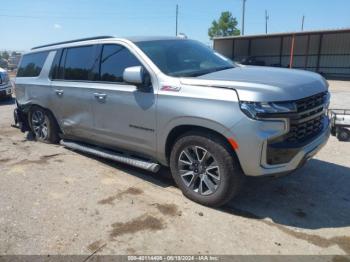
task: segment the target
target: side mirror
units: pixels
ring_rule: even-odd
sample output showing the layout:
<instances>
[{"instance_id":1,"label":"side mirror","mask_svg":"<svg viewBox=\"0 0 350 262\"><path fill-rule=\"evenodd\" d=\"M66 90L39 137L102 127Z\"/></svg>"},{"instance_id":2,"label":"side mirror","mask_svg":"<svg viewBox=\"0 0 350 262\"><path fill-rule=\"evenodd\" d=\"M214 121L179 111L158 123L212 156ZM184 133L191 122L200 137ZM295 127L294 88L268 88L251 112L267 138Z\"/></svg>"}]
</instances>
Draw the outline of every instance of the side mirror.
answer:
<instances>
[{"instance_id":1,"label":"side mirror","mask_svg":"<svg viewBox=\"0 0 350 262\"><path fill-rule=\"evenodd\" d=\"M141 66L137 66L133 67L129 67L124 70L123 74L123 78L124 82L136 85L139 90L144 91L150 91L151 87L151 79L149 73Z\"/></svg>"}]
</instances>

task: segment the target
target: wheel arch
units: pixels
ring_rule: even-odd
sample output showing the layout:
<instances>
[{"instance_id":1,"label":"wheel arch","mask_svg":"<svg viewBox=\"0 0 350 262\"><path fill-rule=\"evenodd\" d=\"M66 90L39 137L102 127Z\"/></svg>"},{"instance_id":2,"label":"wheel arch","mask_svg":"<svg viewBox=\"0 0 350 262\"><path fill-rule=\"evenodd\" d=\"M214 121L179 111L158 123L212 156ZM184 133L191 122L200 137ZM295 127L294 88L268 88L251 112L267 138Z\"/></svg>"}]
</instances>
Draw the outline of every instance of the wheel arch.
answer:
<instances>
[{"instance_id":1,"label":"wheel arch","mask_svg":"<svg viewBox=\"0 0 350 262\"><path fill-rule=\"evenodd\" d=\"M59 129L59 133L62 133L62 130L59 124L55 115L51 110L46 107L43 106L39 104L33 103L28 103L30 104L23 105L22 104L21 109L27 116L27 120L30 127L32 128L31 125L31 123L29 119L29 113L32 109L34 107L38 107L48 112L52 117Z\"/></svg>"},{"instance_id":2,"label":"wheel arch","mask_svg":"<svg viewBox=\"0 0 350 262\"><path fill-rule=\"evenodd\" d=\"M171 149L177 140L179 138L185 134L187 133L194 132L209 134L216 137L221 140L229 151L231 152L232 156L238 159L236 152L232 145L229 141L225 134L216 130L206 127L198 125L188 124L182 124L184 125L179 125L171 129L167 136L165 144L165 150L164 148L165 158L166 164L169 165L169 161L170 157Z\"/></svg>"}]
</instances>

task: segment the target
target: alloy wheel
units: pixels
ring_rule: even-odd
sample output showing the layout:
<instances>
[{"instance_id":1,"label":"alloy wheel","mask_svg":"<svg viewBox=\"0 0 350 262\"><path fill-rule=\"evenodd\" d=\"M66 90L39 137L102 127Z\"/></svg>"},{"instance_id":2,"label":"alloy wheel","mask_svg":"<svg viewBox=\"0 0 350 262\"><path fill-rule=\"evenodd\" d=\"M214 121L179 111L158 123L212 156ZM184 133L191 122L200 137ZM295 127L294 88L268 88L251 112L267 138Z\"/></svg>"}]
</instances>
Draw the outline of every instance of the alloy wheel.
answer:
<instances>
[{"instance_id":1,"label":"alloy wheel","mask_svg":"<svg viewBox=\"0 0 350 262\"><path fill-rule=\"evenodd\" d=\"M218 164L216 160L208 150L202 147L198 146L187 146L180 154L178 160L178 171L185 185L193 191L201 195L210 195L216 192L220 184L220 170Z\"/></svg>"},{"instance_id":2,"label":"alloy wheel","mask_svg":"<svg viewBox=\"0 0 350 262\"><path fill-rule=\"evenodd\" d=\"M45 140L48 138L48 120L44 113L42 111L36 110L38 111L34 111L31 118L32 123L33 131L35 135L38 139Z\"/></svg>"}]
</instances>

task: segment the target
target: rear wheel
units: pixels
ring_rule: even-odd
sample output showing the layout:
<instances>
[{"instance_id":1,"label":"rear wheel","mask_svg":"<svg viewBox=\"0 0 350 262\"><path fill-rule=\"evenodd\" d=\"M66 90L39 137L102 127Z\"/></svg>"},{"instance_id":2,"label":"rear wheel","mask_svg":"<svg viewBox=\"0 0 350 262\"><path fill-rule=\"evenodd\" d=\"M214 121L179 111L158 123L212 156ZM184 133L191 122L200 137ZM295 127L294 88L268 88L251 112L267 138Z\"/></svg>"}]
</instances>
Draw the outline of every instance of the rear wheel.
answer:
<instances>
[{"instance_id":1,"label":"rear wheel","mask_svg":"<svg viewBox=\"0 0 350 262\"><path fill-rule=\"evenodd\" d=\"M344 128L340 128L338 131L337 136L338 140L341 141L349 141L350 139L350 131Z\"/></svg>"},{"instance_id":2,"label":"rear wheel","mask_svg":"<svg viewBox=\"0 0 350 262\"><path fill-rule=\"evenodd\" d=\"M50 143L58 143L60 139L59 136L59 129L57 124L54 118L50 112L42 108L37 106L33 106L30 111L29 114L29 121L31 129L37 140L41 142Z\"/></svg>"},{"instance_id":3,"label":"rear wheel","mask_svg":"<svg viewBox=\"0 0 350 262\"><path fill-rule=\"evenodd\" d=\"M185 196L194 201L207 206L219 206L223 205L237 195L242 184L244 177L240 169L239 163L233 153L223 141L220 137L203 133L189 133L176 141L170 156L170 164L172 175L177 184Z\"/></svg>"}]
</instances>

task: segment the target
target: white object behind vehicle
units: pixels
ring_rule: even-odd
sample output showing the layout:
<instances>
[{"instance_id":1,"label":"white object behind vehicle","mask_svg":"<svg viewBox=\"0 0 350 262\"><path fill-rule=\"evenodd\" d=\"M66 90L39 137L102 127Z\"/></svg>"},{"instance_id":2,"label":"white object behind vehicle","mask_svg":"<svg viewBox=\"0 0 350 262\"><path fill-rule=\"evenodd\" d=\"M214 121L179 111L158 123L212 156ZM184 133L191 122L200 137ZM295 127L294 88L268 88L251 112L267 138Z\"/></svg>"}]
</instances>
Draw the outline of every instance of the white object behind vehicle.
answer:
<instances>
[{"instance_id":1,"label":"white object behind vehicle","mask_svg":"<svg viewBox=\"0 0 350 262\"><path fill-rule=\"evenodd\" d=\"M335 118L335 124L344 125L350 125L350 115L344 115L338 114L340 115L336 115Z\"/></svg>"}]
</instances>

